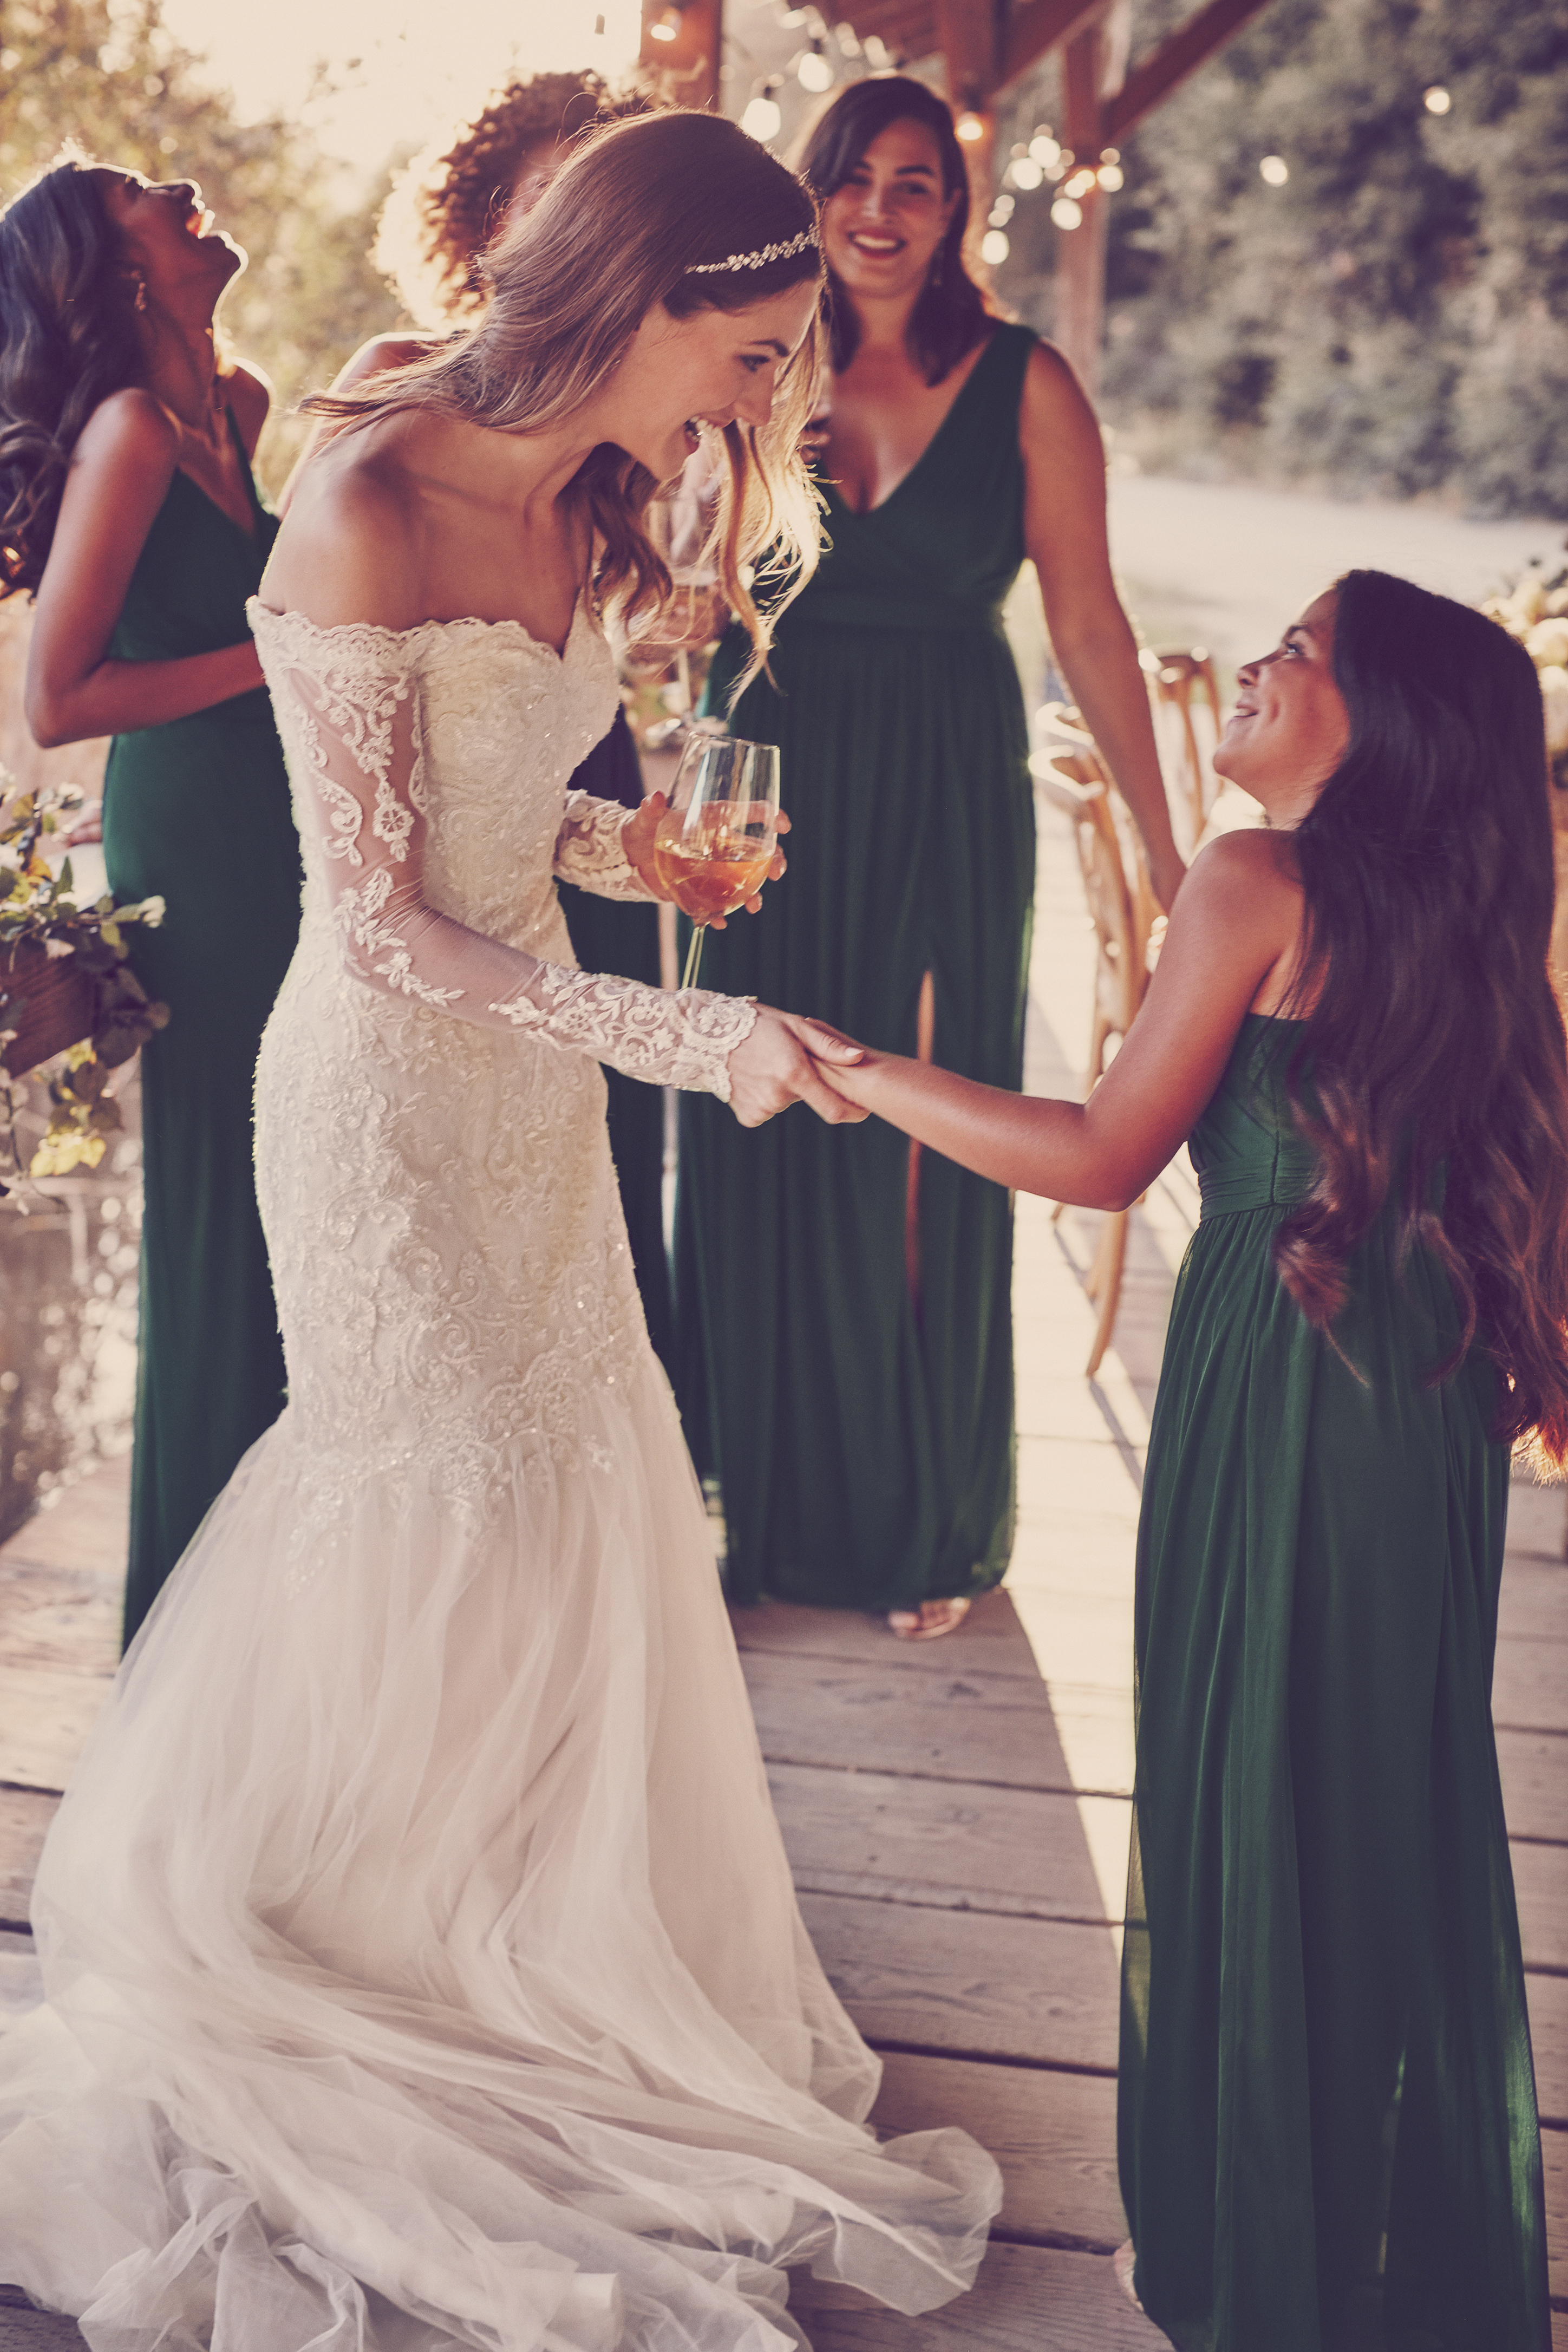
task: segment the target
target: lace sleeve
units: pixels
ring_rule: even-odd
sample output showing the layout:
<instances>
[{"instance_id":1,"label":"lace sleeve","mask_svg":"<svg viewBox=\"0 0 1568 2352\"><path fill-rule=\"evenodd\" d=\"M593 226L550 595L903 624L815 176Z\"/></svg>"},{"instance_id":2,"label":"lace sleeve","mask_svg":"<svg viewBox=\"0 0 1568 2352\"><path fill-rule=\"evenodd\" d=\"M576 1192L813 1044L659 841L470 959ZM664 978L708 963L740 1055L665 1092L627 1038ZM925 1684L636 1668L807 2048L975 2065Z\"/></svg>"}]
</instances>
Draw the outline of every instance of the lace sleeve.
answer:
<instances>
[{"instance_id":1,"label":"lace sleeve","mask_svg":"<svg viewBox=\"0 0 1568 2352\"><path fill-rule=\"evenodd\" d=\"M458 1020L528 1032L555 1045L595 1057L639 1080L731 1097L727 1058L755 1024L755 1004L700 991L668 992L631 981L554 966L465 925L429 904L423 887L427 824L420 687L402 638L361 626L326 630L252 604L252 621L300 802L314 808L343 965L358 981L375 991L414 998Z\"/></svg>"},{"instance_id":2,"label":"lace sleeve","mask_svg":"<svg viewBox=\"0 0 1568 2352\"><path fill-rule=\"evenodd\" d=\"M568 793L563 822L555 845L553 869L555 876L607 899L651 902L655 898L626 856L623 844L624 830L635 812L584 792Z\"/></svg>"}]
</instances>

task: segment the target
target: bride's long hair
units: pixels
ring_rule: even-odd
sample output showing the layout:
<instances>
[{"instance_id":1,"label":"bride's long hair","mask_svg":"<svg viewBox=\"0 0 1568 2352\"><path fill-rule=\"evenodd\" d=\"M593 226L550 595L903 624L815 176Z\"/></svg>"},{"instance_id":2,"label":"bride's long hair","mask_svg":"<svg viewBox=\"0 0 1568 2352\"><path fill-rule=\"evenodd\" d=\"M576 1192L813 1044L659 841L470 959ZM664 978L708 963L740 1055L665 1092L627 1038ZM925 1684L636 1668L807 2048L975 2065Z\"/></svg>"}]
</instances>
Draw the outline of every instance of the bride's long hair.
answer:
<instances>
[{"instance_id":1,"label":"bride's long hair","mask_svg":"<svg viewBox=\"0 0 1568 2352\"><path fill-rule=\"evenodd\" d=\"M304 404L323 416L358 423L420 407L506 431L549 430L588 404L614 372L645 316L658 303L679 320L707 307L732 313L824 274L816 241L752 268L714 269L725 258L793 246L816 225L815 200L799 180L757 142L723 117L670 110L585 133L533 207L510 226L480 260L489 304L474 330L421 361ZM773 620L815 570L819 542L818 504L799 454L799 439L816 402L824 339L818 326L783 373L766 425L729 425L712 520L702 556L753 642L753 667L765 659ZM595 592L626 624L658 614L673 594L669 571L647 530L646 510L658 485L645 466L608 443L592 451L573 486L595 537ZM753 581L778 590L765 616L752 593Z\"/></svg>"}]
</instances>

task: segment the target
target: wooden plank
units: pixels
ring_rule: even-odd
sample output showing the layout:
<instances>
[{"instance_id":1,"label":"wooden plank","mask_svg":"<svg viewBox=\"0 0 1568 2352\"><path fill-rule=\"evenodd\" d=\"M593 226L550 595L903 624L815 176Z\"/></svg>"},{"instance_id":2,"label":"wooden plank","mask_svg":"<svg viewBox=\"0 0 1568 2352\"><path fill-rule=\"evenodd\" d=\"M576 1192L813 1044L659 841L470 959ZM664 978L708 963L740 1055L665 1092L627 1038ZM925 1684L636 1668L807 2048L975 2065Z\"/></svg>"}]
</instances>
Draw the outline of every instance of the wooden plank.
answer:
<instances>
[{"instance_id":1,"label":"wooden plank","mask_svg":"<svg viewBox=\"0 0 1568 2352\"><path fill-rule=\"evenodd\" d=\"M809 1894L800 1899L805 1922L827 1975L863 2035L877 2044L903 2043L973 2055L1000 2056L1114 2072L1117 2062L1120 1969L1110 1929Z\"/></svg>"},{"instance_id":2,"label":"wooden plank","mask_svg":"<svg viewBox=\"0 0 1568 2352\"><path fill-rule=\"evenodd\" d=\"M877 1896L945 1908L990 1910L1019 1916L1102 1921L1107 1917L1076 1801L1070 1798L948 1782L908 1780L890 1775L779 1765L769 1769L774 1801L798 1888L826 1894Z\"/></svg>"},{"instance_id":3,"label":"wooden plank","mask_svg":"<svg viewBox=\"0 0 1568 2352\"><path fill-rule=\"evenodd\" d=\"M1542 2136L1549 2261L1550 2291L1553 2299L1568 2300L1568 2133L1544 2127Z\"/></svg>"},{"instance_id":4,"label":"wooden plank","mask_svg":"<svg viewBox=\"0 0 1568 2352\"><path fill-rule=\"evenodd\" d=\"M790 2306L805 2323L815 2352L1157 2352L1168 2340L1133 2309L1117 2284L1107 2256L993 2241L971 2293L938 2311L913 2319L889 2312L847 2290L792 2274Z\"/></svg>"},{"instance_id":5,"label":"wooden plank","mask_svg":"<svg viewBox=\"0 0 1568 2352\"><path fill-rule=\"evenodd\" d=\"M0 1665L0 1780L56 1792L62 1791L110 1686L110 1678L100 1675L80 1675L31 1664L18 1666Z\"/></svg>"},{"instance_id":6,"label":"wooden plank","mask_svg":"<svg viewBox=\"0 0 1568 2352\"><path fill-rule=\"evenodd\" d=\"M1103 13L1108 0L1023 0L1009 12L1002 36L999 87L1006 87L1058 44L1069 39Z\"/></svg>"},{"instance_id":7,"label":"wooden plank","mask_svg":"<svg viewBox=\"0 0 1568 2352\"><path fill-rule=\"evenodd\" d=\"M1513 1837L1568 1841L1568 1743L1561 1734L1503 1729L1497 1733L1497 1746L1508 1827Z\"/></svg>"},{"instance_id":8,"label":"wooden plank","mask_svg":"<svg viewBox=\"0 0 1568 2352\"><path fill-rule=\"evenodd\" d=\"M19 2300L0 2305L0 2352L82 2352L84 2340L75 2320L60 2315L32 2310Z\"/></svg>"},{"instance_id":9,"label":"wooden plank","mask_svg":"<svg viewBox=\"0 0 1568 2352\"><path fill-rule=\"evenodd\" d=\"M1526 1979L1538 2105L1542 2116L1555 2126L1568 2130L1568 1979L1532 1972Z\"/></svg>"},{"instance_id":10,"label":"wooden plank","mask_svg":"<svg viewBox=\"0 0 1568 2352\"><path fill-rule=\"evenodd\" d=\"M962 1665L963 1671L1011 1675L1037 1684L1039 1672L1007 1592L998 1589L979 1598L958 1633L931 1643L901 1643L889 1633L884 1618L856 1612L808 1609L771 1601L731 1611L736 1640L742 1653L767 1650L825 1658L837 1664L861 1663L942 1677Z\"/></svg>"},{"instance_id":11,"label":"wooden plank","mask_svg":"<svg viewBox=\"0 0 1568 2352\"><path fill-rule=\"evenodd\" d=\"M1042 1684L951 1670L945 1675L909 1674L893 1664L882 1670L771 1653L749 1653L742 1663L763 1752L770 1760L844 1767L1068 1791L1072 1788L1046 1689Z\"/></svg>"},{"instance_id":12,"label":"wooden plank","mask_svg":"<svg viewBox=\"0 0 1568 2352\"><path fill-rule=\"evenodd\" d=\"M1500 1638L1568 1643L1568 1564L1532 1557L1510 1555L1505 1562L1500 1590L1499 1632Z\"/></svg>"},{"instance_id":13,"label":"wooden plank","mask_svg":"<svg viewBox=\"0 0 1568 2352\"><path fill-rule=\"evenodd\" d=\"M33 1791L0 1788L0 1921L12 1927L25 1927L28 1919L31 1889L47 1831L59 1800Z\"/></svg>"},{"instance_id":14,"label":"wooden plank","mask_svg":"<svg viewBox=\"0 0 1568 2352\"><path fill-rule=\"evenodd\" d=\"M1121 142L1147 115L1267 5L1267 0L1213 0L1166 40L1130 75L1121 91L1106 107L1102 136L1109 142Z\"/></svg>"},{"instance_id":15,"label":"wooden plank","mask_svg":"<svg viewBox=\"0 0 1568 2352\"><path fill-rule=\"evenodd\" d=\"M1568 1847L1515 1843L1510 1847L1519 1912L1522 1945L1526 1967L1568 1972Z\"/></svg>"},{"instance_id":16,"label":"wooden plank","mask_svg":"<svg viewBox=\"0 0 1568 2352\"><path fill-rule=\"evenodd\" d=\"M996 2226L1007 2235L1030 2240L1066 2238L1107 2253L1127 2235L1116 2173L1116 2083L1103 2076L981 2063L943 2057L891 2053L886 2058L882 2089L871 2118L879 2133L897 2136L950 2126L965 2129L996 2158L1005 2180L1004 2206Z\"/></svg>"},{"instance_id":17,"label":"wooden plank","mask_svg":"<svg viewBox=\"0 0 1568 2352\"><path fill-rule=\"evenodd\" d=\"M1524 1478L1515 1478L1510 1488L1507 1532L1507 1556L1510 1560L1522 1555L1540 1557L1563 1565L1568 1549L1568 1489L1562 1485L1542 1486ZM1510 1571L1505 1567L1503 1588L1506 1599Z\"/></svg>"},{"instance_id":18,"label":"wooden plank","mask_svg":"<svg viewBox=\"0 0 1568 2352\"><path fill-rule=\"evenodd\" d=\"M5 1544L1 1557L37 1564L122 1572L128 1549L130 1457L122 1457L60 1493L52 1507L39 1511Z\"/></svg>"},{"instance_id":19,"label":"wooden plank","mask_svg":"<svg viewBox=\"0 0 1568 2352\"><path fill-rule=\"evenodd\" d=\"M0 1555L0 1663L8 1665L63 1666L69 1671L113 1675L119 1664L123 1591L120 1576L87 1570L38 1564Z\"/></svg>"},{"instance_id":20,"label":"wooden plank","mask_svg":"<svg viewBox=\"0 0 1568 2352\"><path fill-rule=\"evenodd\" d=\"M1521 1729L1568 1732L1568 1659L1559 1643L1499 1639L1493 1681L1492 1711L1496 1726Z\"/></svg>"}]
</instances>

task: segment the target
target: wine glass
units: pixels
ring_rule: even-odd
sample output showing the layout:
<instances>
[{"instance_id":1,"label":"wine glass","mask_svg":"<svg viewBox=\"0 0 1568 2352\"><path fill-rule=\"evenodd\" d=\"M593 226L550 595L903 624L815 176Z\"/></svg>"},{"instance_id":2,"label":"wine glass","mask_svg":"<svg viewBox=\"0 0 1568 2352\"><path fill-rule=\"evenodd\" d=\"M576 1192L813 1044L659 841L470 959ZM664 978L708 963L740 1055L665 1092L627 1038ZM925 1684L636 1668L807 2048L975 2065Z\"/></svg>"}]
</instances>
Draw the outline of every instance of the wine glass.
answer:
<instances>
[{"instance_id":1,"label":"wine glass","mask_svg":"<svg viewBox=\"0 0 1568 2352\"><path fill-rule=\"evenodd\" d=\"M705 929L712 919L736 910L763 885L774 855L779 809L778 747L700 730L691 730L679 762L668 809L658 821L654 845L655 866L662 887L695 925L681 986L694 983Z\"/></svg>"}]
</instances>

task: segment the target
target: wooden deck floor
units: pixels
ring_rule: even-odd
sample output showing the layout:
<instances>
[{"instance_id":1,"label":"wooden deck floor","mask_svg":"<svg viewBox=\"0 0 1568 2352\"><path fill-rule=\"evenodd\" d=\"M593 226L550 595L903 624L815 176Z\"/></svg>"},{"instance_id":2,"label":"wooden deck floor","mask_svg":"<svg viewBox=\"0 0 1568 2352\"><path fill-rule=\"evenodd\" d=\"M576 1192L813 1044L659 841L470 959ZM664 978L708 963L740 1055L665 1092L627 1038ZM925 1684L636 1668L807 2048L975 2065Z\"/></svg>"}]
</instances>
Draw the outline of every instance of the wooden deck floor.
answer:
<instances>
[{"instance_id":1,"label":"wooden deck floor","mask_svg":"<svg viewBox=\"0 0 1568 2352\"><path fill-rule=\"evenodd\" d=\"M1196 1208L1179 1164L1138 1213L1118 1345L1092 1388L1081 1376L1092 1320L1080 1286L1094 1223L1019 1202L1016 1294L1021 1524L1010 1578L953 1640L910 1647L868 1619L768 1606L737 1615L737 1634L805 1917L837 1986L887 2069L876 2122L889 2132L959 2122L996 2154L1007 2185L1002 2221L973 2294L945 2312L912 2322L806 2282L795 2301L817 2352L1121 2352L1164 2344L1117 2294L1108 2253L1124 2233L1113 2164L1118 1945L1129 1820L1132 1541L1147 1424L1171 1281ZM1515 1488L1494 1701L1523 1927L1547 2161L1556 2352L1568 2351L1568 1582L1562 1494ZM126 1487L119 1467L68 1493L0 1551L0 1980L27 1973L26 1900L41 1836L112 1670ZM1081 904L1065 843L1044 840L1029 1082L1037 1091L1073 1090L1072 1051L1088 1028ZM13 2306L0 2308L0 2352L66 2352L76 2329Z\"/></svg>"}]
</instances>

